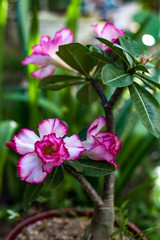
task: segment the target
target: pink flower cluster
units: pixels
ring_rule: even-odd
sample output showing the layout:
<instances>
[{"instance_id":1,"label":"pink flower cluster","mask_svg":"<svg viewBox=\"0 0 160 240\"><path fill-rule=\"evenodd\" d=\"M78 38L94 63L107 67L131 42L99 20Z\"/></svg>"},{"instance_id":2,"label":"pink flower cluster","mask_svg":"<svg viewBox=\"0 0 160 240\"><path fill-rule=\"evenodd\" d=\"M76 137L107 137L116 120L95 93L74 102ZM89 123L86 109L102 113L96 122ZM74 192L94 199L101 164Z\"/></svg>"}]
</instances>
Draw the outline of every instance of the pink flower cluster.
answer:
<instances>
[{"instance_id":1,"label":"pink flower cluster","mask_svg":"<svg viewBox=\"0 0 160 240\"><path fill-rule=\"evenodd\" d=\"M48 173L49 175L54 167L61 165L64 161L69 160L73 161L78 159L82 153L90 158L90 159L100 161L106 161L115 164L117 169L118 165L115 161L115 158L120 149L121 145L118 136L111 132L104 131L100 132L101 128L106 125L106 121L104 117L99 116L92 122L88 129L87 134L87 139L82 142L76 134L69 137L64 137L68 132L68 128L59 118L55 119L47 119L41 122L38 129L40 137L37 136L32 130L26 129L22 129L18 134L13 137L14 142L7 142L6 145L10 148L17 152L21 157L17 164L18 170L19 175L21 180L31 183L41 183L46 177Z\"/></svg>"},{"instance_id":2,"label":"pink flower cluster","mask_svg":"<svg viewBox=\"0 0 160 240\"><path fill-rule=\"evenodd\" d=\"M14 142L10 142L6 143L6 145L16 151L19 155L23 155L20 159L17 164L18 169L18 173L21 180L31 183L40 183L46 178L47 174L51 173L52 168L60 165L66 160L70 160L74 161L74 160L78 159L84 150L84 148L80 140L76 134L75 134L70 137L66 137L62 138L63 136L67 134L68 130L67 126L58 118L56 119L48 119L41 122L38 129L40 137L37 136L32 130L26 129L22 129L18 134L13 137Z\"/></svg>"},{"instance_id":3,"label":"pink flower cluster","mask_svg":"<svg viewBox=\"0 0 160 240\"><path fill-rule=\"evenodd\" d=\"M53 74L56 68L57 67L64 68L70 70L72 69L60 58L58 56L56 53L57 52L60 45L71 43L73 42L73 33L69 30L71 29L64 28L57 32L56 32L55 36L51 39L50 37L46 35L41 37L40 42L40 43L32 47L33 51L33 53L24 59L22 62L23 65L32 64L40 66L41 67L30 74L37 79L41 80L42 79ZM118 37L118 33L120 35L124 35L124 30L115 28L114 24L112 23L107 23L104 25L99 24L95 25L91 25L94 31L97 36L108 40L112 42L113 43L119 43ZM104 44L102 43L98 46L101 48L105 51L111 51L109 50L111 49Z\"/></svg>"}]
</instances>

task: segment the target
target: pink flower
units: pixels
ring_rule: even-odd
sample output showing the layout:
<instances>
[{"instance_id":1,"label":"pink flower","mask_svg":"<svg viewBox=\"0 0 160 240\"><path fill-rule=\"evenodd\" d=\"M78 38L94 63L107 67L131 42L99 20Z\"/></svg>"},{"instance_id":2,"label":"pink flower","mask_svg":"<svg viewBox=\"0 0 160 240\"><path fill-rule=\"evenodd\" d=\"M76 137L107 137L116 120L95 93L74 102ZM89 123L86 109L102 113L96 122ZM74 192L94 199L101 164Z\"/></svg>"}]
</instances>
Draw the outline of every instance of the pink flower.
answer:
<instances>
[{"instance_id":1,"label":"pink flower","mask_svg":"<svg viewBox=\"0 0 160 240\"><path fill-rule=\"evenodd\" d=\"M38 65L41 67L35 71L31 73L32 76L39 80L53 74L57 66L58 67L70 69L70 67L64 62L60 59L56 53L58 50L59 45L67 44L73 42L73 36L72 32L68 29L64 28L57 32L56 32L55 36L52 39L48 36L42 36L40 40L40 43L32 47L33 51L33 53L29 56L25 58L22 62L23 65L31 64Z\"/></svg>"},{"instance_id":2,"label":"pink flower","mask_svg":"<svg viewBox=\"0 0 160 240\"><path fill-rule=\"evenodd\" d=\"M119 29L115 28L114 24L109 22L107 23L102 25L102 24L93 25L90 27L92 27L94 32L98 37L106 39L112 42L113 43L117 43L119 44L118 34L119 35L121 36L125 34L123 30L121 29ZM100 44L102 45L99 45L100 48L107 52L111 50L109 47L102 43Z\"/></svg>"},{"instance_id":3,"label":"pink flower","mask_svg":"<svg viewBox=\"0 0 160 240\"><path fill-rule=\"evenodd\" d=\"M103 116L99 116L92 122L87 131L87 138L86 140L82 142L84 147L87 150L82 154L93 160L102 161L106 161L115 165L116 168L118 168L118 165L115 159L116 156L120 150L121 147L121 143L118 136L115 134L111 132L105 131L100 132L101 128L102 128L107 124L106 120Z\"/></svg>"},{"instance_id":4,"label":"pink flower","mask_svg":"<svg viewBox=\"0 0 160 240\"><path fill-rule=\"evenodd\" d=\"M74 160L78 159L84 150L84 148L80 140L76 134L72 135L71 137L67 137L63 138L62 137L67 134L68 130L67 126L58 118L56 119L47 119L41 122L38 129L40 137L37 136L32 130L26 129L22 129L18 134L13 137L14 142L10 142L6 143L7 146L15 151L22 156L17 164L18 169L18 173L21 180L31 183L40 183L46 178L47 174L51 174L52 168L60 165L66 160L70 160L74 161Z\"/></svg>"}]
</instances>

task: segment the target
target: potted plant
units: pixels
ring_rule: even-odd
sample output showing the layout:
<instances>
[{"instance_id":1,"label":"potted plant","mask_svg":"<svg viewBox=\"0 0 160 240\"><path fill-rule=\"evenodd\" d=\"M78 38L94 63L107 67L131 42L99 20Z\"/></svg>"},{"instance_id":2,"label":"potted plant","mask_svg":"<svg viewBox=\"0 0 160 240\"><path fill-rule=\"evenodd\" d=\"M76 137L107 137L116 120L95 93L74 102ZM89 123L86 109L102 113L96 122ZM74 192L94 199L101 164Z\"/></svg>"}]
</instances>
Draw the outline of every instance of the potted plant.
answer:
<instances>
[{"instance_id":1,"label":"potted plant","mask_svg":"<svg viewBox=\"0 0 160 240\"><path fill-rule=\"evenodd\" d=\"M84 188L93 204L94 210L91 221L85 232L84 239L100 240L111 240L114 232L114 171L118 168L118 164L115 159L121 147L121 142L118 136L115 132L115 121L113 111L114 106L121 97L124 90L128 88L134 106L138 116L144 125L155 137L159 138L160 134L159 128L160 110L159 104L152 92L147 89L160 88L160 84L148 75L149 69L153 66L149 63L151 58L144 56L137 43L131 40L127 37L122 29L116 29L113 23L106 23L103 27L98 24L92 26L99 42L96 46L91 44L86 46L79 43L73 42L73 34L69 29L65 28L56 33L52 39L48 36L41 37L39 44L32 47L33 53L21 63L25 65L30 64L40 65L39 69L32 72L32 76L39 80L39 88L46 90L59 90L66 87L80 85L84 86L80 89L82 98L86 88L91 87L92 91L95 91L101 102L102 107L104 111L104 116L97 116L90 124L84 134L66 136L68 132L68 127L60 118L42 120L38 128L39 133L38 137L32 130L26 129L22 129L18 134L13 137L13 142L8 142L7 146L17 152L21 157L17 164L20 180L25 181L32 184L31 191L38 186L38 189L45 187L51 186L54 181L57 186L62 182L65 170L72 175ZM102 196L100 196L86 178L85 176L93 176L95 177L104 176L104 184ZM53 74L57 66L70 72L66 75L59 75ZM108 100L105 93L105 86L115 88L111 96ZM100 130L107 126L107 130Z\"/></svg>"}]
</instances>

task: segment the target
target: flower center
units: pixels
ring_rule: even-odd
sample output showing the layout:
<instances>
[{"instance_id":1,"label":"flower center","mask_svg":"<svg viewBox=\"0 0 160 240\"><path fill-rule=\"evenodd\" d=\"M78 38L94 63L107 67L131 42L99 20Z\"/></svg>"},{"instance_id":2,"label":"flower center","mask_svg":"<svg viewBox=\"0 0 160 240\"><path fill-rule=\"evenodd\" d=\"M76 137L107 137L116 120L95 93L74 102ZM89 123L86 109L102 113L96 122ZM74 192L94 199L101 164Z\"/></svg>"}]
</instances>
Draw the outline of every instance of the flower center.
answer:
<instances>
[{"instance_id":1,"label":"flower center","mask_svg":"<svg viewBox=\"0 0 160 240\"><path fill-rule=\"evenodd\" d=\"M45 156L47 154L51 155L55 154L54 153L52 146L48 147L45 147L44 152Z\"/></svg>"}]
</instances>

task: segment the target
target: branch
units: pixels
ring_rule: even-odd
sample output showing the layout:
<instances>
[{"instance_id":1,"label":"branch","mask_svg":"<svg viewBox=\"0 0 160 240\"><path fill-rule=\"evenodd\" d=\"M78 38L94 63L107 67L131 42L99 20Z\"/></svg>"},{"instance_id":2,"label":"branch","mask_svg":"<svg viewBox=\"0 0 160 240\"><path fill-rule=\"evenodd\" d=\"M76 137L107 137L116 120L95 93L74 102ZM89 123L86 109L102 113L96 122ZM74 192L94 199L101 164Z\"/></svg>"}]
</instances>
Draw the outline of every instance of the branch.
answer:
<instances>
[{"instance_id":1,"label":"branch","mask_svg":"<svg viewBox=\"0 0 160 240\"><path fill-rule=\"evenodd\" d=\"M109 108L108 105L109 103L105 95L103 90L99 84L98 82L93 79L90 79L90 80L92 84L92 85L96 91L99 96L101 100L102 105L104 109L105 115L107 122L107 130L110 131L114 132L114 118L112 110L112 108Z\"/></svg>"},{"instance_id":2,"label":"branch","mask_svg":"<svg viewBox=\"0 0 160 240\"><path fill-rule=\"evenodd\" d=\"M89 196L95 207L102 207L103 205L103 203L101 199L98 195L94 188L91 185L82 175L76 172L65 166L66 171L75 178L75 179L79 181L84 188L87 193Z\"/></svg>"},{"instance_id":3,"label":"branch","mask_svg":"<svg viewBox=\"0 0 160 240\"><path fill-rule=\"evenodd\" d=\"M105 95L103 90L98 82L91 78L92 79L88 79L91 81L92 85L96 91L99 96L101 100L101 102L105 112L106 114L106 109L108 105L108 101Z\"/></svg>"},{"instance_id":4,"label":"branch","mask_svg":"<svg viewBox=\"0 0 160 240\"><path fill-rule=\"evenodd\" d=\"M90 183L80 174L76 172L65 166L66 171L71 175L77 180L78 180L81 185L82 185L89 196L91 201L92 201L94 206L99 208L102 207L103 207L103 202L102 200L97 193Z\"/></svg>"},{"instance_id":5,"label":"branch","mask_svg":"<svg viewBox=\"0 0 160 240\"><path fill-rule=\"evenodd\" d=\"M112 110L114 105L118 99L122 92L124 88L117 88L111 97L109 101L107 99L102 88L101 87L98 82L93 79L90 79L90 80L92 84L99 96L101 100L101 102L103 106L107 122L107 130L113 132L114 134L115 130L115 126L113 112ZM109 207L113 207L114 199L114 173L112 173L104 177L104 185L102 197L103 202L109 206Z\"/></svg>"},{"instance_id":6,"label":"branch","mask_svg":"<svg viewBox=\"0 0 160 240\"><path fill-rule=\"evenodd\" d=\"M111 97L108 103L108 107L107 105L108 109L112 109L114 105L118 99L119 97L122 93L124 89L124 87L120 87L122 88L117 88Z\"/></svg>"}]
</instances>

